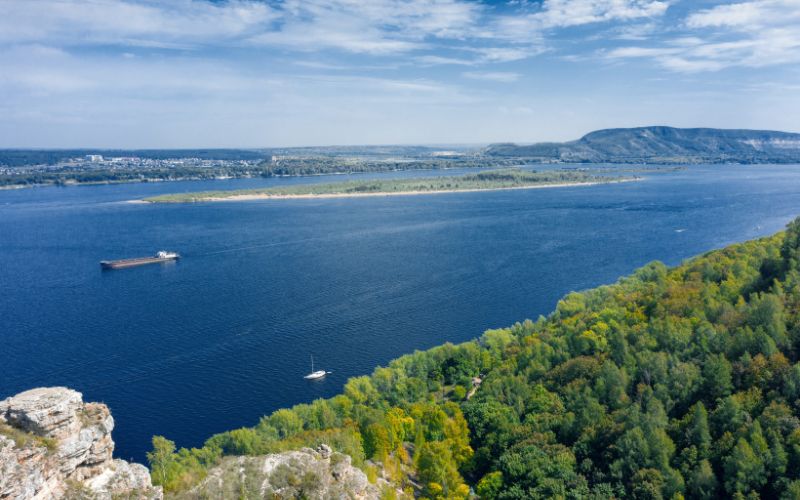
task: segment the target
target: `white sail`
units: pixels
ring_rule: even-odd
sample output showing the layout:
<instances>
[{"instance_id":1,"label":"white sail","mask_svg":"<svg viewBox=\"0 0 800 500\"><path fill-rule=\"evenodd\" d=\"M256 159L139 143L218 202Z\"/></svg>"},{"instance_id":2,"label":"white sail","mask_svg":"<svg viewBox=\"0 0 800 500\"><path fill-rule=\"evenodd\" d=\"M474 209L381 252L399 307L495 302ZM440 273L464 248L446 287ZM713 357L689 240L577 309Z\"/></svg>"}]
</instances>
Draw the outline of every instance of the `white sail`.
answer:
<instances>
[{"instance_id":1,"label":"white sail","mask_svg":"<svg viewBox=\"0 0 800 500\"><path fill-rule=\"evenodd\" d=\"M304 375L304 379L319 379L325 377L325 376L328 372L324 370L319 370L315 371L314 368L314 364L313 355L311 355L311 371L312 372L305 376Z\"/></svg>"}]
</instances>

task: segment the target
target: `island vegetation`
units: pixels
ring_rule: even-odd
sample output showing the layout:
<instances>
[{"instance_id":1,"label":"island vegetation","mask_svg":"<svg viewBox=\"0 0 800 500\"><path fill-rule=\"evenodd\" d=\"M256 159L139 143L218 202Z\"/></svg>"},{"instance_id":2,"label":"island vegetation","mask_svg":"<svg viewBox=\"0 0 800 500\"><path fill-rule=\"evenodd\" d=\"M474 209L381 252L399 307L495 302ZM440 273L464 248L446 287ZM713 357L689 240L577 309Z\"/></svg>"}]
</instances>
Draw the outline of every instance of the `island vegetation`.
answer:
<instances>
[{"instance_id":1,"label":"island vegetation","mask_svg":"<svg viewBox=\"0 0 800 500\"><path fill-rule=\"evenodd\" d=\"M527 188L562 185L605 183L630 179L610 176L600 176L578 171L546 171L540 172L517 169L501 169L456 176L404 179L382 179L358 180L335 183L302 184L253 189L171 194L147 198L144 201L156 203L178 203L244 199L378 195L411 194L504 189Z\"/></svg>"},{"instance_id":2,"label":"island vegetation","mask_svg":"<svg viewBox=\"0 0 800 500\"><path fill-rule=\"evenodd\" d=\"M317 155L310 157L292 157L278 156L268 162L261 163L266 177L308 176L312 175L368 173L399 171L436 170L483 168L496 168L520 166L526 162L517 159L495 158L478 156L438 157L396 157L384 158L321 156Z\"/></svg>"},{"instance_id":3,"label":"island vegetation","mask_svg":"<svg viewBox=\"0 0 800 500\"><path fill-rule=\"evenodd\" d=\"M446 345L401 357L365 376L351 378L340 395L280 410L262 418L258 425L214 435L200 448L178 450L165 437L155 437L149 457L154 479L169 494L187 490L226 455L255 455L326 443L346 454L374 480L378 474L392 483L384 498L396 498L399 490L430 499L470 497L470 488L483 499L572 498L677 499L681 498L800 499L800 218L783 233L713 251L671 269L656 261L612 285L565 296L549 316L484 333L479 339L458 345Z\"/></svg>"}]
</instances>

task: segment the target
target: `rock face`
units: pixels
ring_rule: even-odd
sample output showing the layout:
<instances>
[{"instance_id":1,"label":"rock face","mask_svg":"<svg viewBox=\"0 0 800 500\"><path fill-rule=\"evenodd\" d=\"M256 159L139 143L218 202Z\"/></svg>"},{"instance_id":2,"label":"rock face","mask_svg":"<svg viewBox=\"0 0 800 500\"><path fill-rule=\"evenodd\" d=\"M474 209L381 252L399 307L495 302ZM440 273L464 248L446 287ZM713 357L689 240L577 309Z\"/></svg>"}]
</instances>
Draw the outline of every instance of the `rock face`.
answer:
<instances>
[{"instance_id":1,"label":"rock face","mask_svg":"<svg viewBox=\"0 0 800 500\"><path fill-rule=\"evenodd\" d=\"M327 445L321 445L315 450L304 448L300 450L255 457L232 457L224 460L222 464L210 470L208 476L194 489L176 496L183 499L210 498L302 498L311 500L344 499L370 500L380 498L380 488L370 483L364 472L352 466L350 456L332 451Z\"/></svg>"},{"instance_id":2,"label":"rock face","mask_svg":"<svg viewBox=\"0 0 800 500\"><path fill-rule=\"evenodd\" d=\"M99 403L84 403L80 393L66 388L54 387L34 389L0 401L0 499L56 499L75 496L105 499L122 496L134 498L161 499L162 495L160 488L153 488L148 470L144 466L112 459L114 443L111 437L114 421L106 405Z\"/></svg>"}]
</instances>

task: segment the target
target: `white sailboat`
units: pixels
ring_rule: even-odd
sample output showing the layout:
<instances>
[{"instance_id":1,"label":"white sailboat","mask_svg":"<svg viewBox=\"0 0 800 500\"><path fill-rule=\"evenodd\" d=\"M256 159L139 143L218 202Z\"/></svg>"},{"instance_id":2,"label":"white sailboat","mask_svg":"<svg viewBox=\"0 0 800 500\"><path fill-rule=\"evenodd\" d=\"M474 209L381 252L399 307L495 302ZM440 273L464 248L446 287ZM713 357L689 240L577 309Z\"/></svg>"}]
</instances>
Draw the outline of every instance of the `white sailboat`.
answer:
<instances>
[{"instance_id":1,"label":"white sailboat","mask_svg":"<svg viewBox=\"0 0 800 500\"><path fill-rule=\"evenodd\" d=\"M320 370L314 371L314 365L313 354L311 357L311 373L303 377L308 380L319 379L325 377L329 373L324 370Z\"/></svg>"}]
</instances>

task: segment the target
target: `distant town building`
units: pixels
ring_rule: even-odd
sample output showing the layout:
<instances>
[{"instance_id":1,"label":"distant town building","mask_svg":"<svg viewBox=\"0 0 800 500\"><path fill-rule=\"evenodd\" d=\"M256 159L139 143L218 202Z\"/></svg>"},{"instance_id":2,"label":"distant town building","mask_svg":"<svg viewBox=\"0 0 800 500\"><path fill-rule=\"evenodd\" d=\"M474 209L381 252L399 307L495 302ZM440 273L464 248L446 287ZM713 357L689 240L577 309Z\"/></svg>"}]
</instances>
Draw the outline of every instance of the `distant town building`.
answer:
<instances>
[{"instance_id":1,"label":"distant town building","mask_svg":"<svg viewBox=\"0 0 800 500\"><path fill-rule=\"evenodd\" d=\"M101 155L97 155L91 154L93 155L87 155L85 156L85 160L91 162L102 162L103 160L103 156Z\"/></svg>"}]
</instances>

